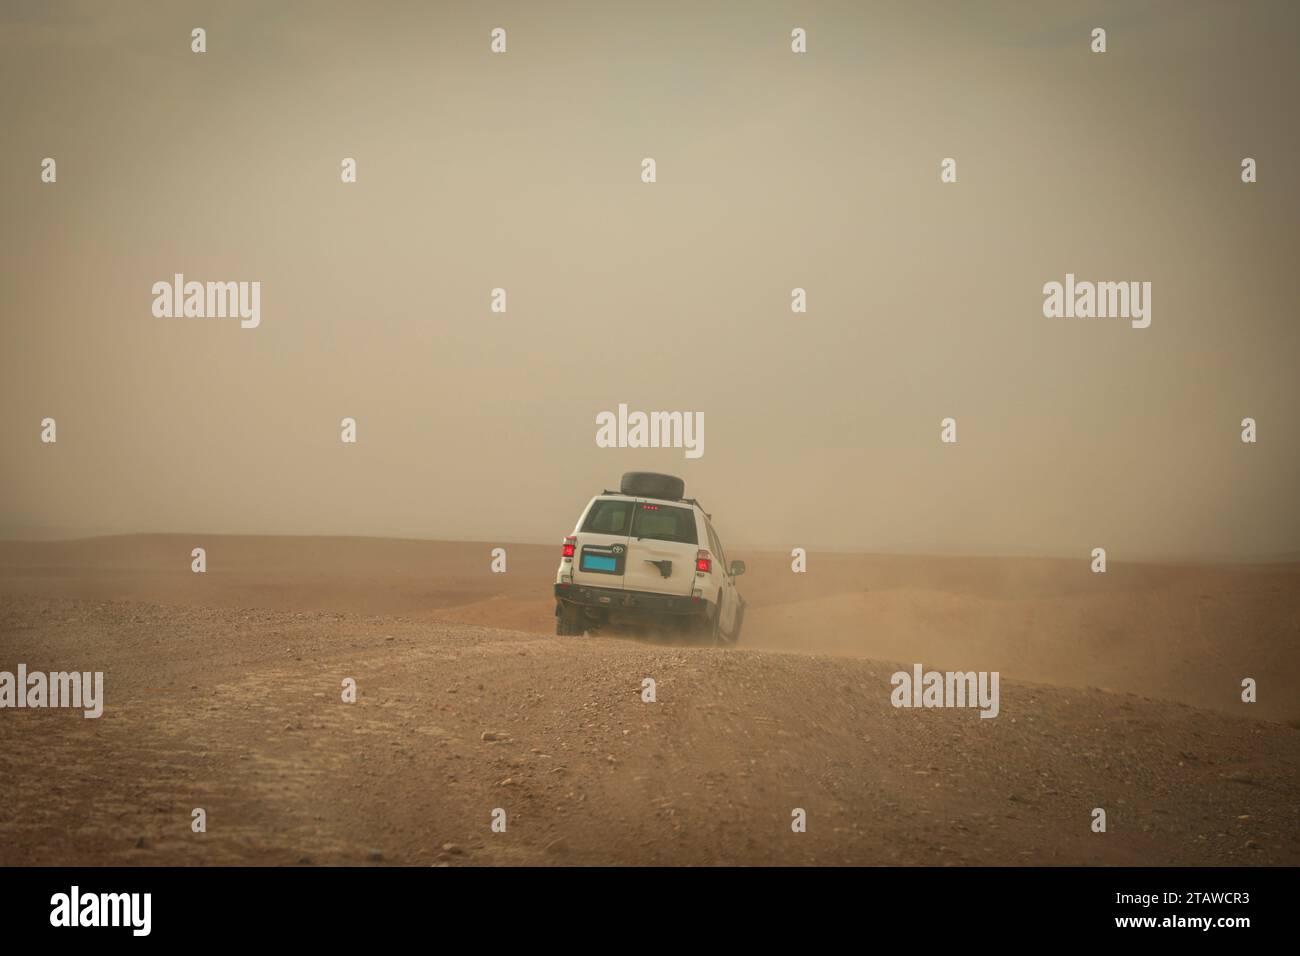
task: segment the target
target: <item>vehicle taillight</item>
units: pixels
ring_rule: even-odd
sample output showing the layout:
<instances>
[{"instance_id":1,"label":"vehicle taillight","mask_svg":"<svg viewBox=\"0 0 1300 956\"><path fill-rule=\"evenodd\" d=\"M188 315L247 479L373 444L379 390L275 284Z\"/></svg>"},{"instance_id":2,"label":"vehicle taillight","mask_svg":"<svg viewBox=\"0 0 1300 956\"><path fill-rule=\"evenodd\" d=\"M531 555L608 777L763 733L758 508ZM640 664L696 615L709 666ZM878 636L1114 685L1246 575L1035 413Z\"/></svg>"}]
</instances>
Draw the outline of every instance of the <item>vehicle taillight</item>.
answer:
<instances>
[{"instance_id":1,"label":"vehicle taillight","mask_svg":"<svg viewBox=\"0 0 1300 956\"><path fill-rule=\"evenodd\" d=\"M702 549L697 550L696 569L698 573L711 573L711 556L708 550Z\"/></svg>"},{"instance_id":2,"label":"vehicle taillight","mask_svg":"<svg viewBox=\"0 0 1300 956\"><path fill-rule=\"evenodd\" d=\"M572 558L575 553L576 542L577 540L576 536L567 536L564 541L562 556L565 558Z\"/></svg>"}]
</instances>

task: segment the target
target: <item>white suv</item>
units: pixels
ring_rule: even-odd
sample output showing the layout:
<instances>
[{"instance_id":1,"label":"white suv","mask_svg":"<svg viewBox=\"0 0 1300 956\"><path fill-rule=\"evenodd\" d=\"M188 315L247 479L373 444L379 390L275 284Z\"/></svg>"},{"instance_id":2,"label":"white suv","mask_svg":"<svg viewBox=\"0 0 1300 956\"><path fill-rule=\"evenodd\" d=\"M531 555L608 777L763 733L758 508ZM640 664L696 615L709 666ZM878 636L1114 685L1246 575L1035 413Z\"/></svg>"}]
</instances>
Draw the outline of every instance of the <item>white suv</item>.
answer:
<instances>
[{"instance_id":1,"label":"white suv","mask_svg":"<svg viewBox=\"0 0 1300 956\"><path fill-rule=\"evenodd\" d=\"M739 639L745 604L735 587L735 578L745 572L744 561L727 562L719 538L698 501L683 497L684 483L673 476L631 471L623 476L619 492L606 491L592 499L579 519L573 533L566 537L555 586L557 635L578 636L607 624L649 624L673 629L724 644L733 644Z\"/></svg>"}]
</instances>

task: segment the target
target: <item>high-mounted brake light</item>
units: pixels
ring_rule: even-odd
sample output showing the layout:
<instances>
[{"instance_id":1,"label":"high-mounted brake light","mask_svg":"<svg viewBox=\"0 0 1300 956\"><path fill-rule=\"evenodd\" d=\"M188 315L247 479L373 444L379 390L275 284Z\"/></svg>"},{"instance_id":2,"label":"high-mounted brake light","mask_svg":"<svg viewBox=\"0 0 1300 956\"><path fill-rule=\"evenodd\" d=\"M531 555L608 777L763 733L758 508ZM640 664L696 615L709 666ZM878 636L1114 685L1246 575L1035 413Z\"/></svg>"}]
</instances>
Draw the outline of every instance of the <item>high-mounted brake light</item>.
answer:
<instances>
[{"instance_id":1,"label":"high-mounted brake light","mask_svg":"<svg viewBox=\"0 0 1300 956\"><path fill-rule=\"evenodd\" d=\"M702 549L697 550L696 569L698 573L711 573L711 556L708 550Z\"/></svg>"},{"instance_id":2,"label":"high-mounted brake light","mask_svg":"<svg viewBox=\"0 0 1300 956\"><path fill-rule=\"evenodd\" d=\"M567 536L564 541L563 550L563 558L572 558L575 553L576 542L577 540L576 536Z\"/></svg>"}]
</instances>

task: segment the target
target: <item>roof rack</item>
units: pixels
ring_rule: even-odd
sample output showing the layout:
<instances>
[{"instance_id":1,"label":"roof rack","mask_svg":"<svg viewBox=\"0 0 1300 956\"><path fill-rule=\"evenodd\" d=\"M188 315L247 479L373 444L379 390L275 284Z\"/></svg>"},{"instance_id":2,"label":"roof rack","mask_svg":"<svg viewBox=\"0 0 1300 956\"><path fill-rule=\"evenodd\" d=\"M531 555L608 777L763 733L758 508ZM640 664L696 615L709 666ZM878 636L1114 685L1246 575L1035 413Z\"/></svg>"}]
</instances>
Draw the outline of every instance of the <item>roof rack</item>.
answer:
<instances>
[{"instance_id":1,"label":"roof rack","mask_svg":"<svg viewBox=\"0 0 1300 956\"><path fill-rule=\"evenodd\" d=\"M702 505L697 499L687 497L679 499L663 499L666 500L678 500L700 508L711 521L712 515L705 510ZM619 495L623 497L638 497L633 495L629 495L619 490L612 490L606 489L601 492L602 495Z\"/></svg>"},{"instance_id":2,"label":"roof rack","mask_svg":"<svg viewBox=\"0 0 1300 956\"><path fill-rule=\"evenodd\" d=\"M700 510L704 512L707 518L711 520L711 514L706 511L698 500L693 498L683 498L682 500L700 508Z\"/></svg>"}]
</instances>

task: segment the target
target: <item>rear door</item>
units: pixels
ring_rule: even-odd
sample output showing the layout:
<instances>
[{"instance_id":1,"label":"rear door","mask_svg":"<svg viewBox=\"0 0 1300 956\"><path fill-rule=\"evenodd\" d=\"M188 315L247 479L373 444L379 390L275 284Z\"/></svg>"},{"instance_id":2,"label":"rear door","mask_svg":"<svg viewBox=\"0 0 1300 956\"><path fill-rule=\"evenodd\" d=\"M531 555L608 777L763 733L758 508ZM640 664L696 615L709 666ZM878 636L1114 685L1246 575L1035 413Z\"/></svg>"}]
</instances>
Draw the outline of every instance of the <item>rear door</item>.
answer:
<instances>
[{"instance_id":1,"label":"rear door","mask_svg":"<svg viewBox=\"0 0 1300 956\"><path fill-rule=\"evenodd\" d=\"M576 533L573 579L575 584L620 589L624 587L625 570L627 563L628 541L636 502L633 498L595 498L584 517Z\"/></svg>"},{"instance_id":2,"label":"rear door","mask_svg":"<svg viewBox=\"0 0 1300 956\"><path fill-rule=\"evenodd\" d=\"M624 581L624 589L656 593L689 596L692 592L695 575L695 563L699 548L695 514L691 507L652 499L637 498L635 503L627 546L627 559Z\"/></svg>"}]
</instances>

